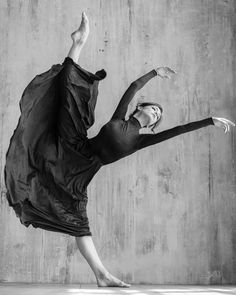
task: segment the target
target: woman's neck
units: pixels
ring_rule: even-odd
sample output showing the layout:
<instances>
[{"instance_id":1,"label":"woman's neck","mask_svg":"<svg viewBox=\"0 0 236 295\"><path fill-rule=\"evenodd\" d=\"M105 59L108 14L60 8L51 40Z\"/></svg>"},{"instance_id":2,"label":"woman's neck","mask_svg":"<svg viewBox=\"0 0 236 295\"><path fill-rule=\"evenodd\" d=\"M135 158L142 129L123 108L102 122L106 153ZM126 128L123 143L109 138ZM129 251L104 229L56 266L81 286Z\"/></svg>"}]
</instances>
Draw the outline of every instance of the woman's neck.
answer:
<instances>
[{"instance_id":1,"label":"woman's neck","mask_svg":"<svg viewBox=\"0 0 236 295\"><path fill-rule=\"evenodd\" d=\"M145 125L145 121L142 115L139 114L139 112L136 113L132 116L135 117L139 122L141 126L141 128L146 127Z\"/></svg>"}]
</instances>

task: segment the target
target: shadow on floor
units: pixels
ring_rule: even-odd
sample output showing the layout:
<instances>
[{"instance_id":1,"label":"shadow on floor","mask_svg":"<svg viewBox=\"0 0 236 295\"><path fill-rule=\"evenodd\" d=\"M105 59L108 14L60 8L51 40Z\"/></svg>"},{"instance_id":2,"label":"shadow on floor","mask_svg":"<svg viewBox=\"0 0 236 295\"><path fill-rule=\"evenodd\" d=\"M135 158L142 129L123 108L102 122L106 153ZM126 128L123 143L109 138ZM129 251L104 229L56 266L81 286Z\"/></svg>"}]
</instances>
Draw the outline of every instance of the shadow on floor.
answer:
<instances>
[{"instance_id":1,"label":"shadow on floor","mask_svg":"<svg viewBox=\"0 0 236 295\"><path fill-rule=\"evenodd\" d=\"M95 285L59 284L36 284L14 283L0 283L0 295L54 295L52 294L61 295L83 295L110 294L114 295L118 294L145 295L151 294L172 295L176 294L179 295L221 295L225 294L230 295L236 295L236 286L232 285L216 286L204 286L182 285L169 285L171 286L163 285L133 285L129 288L99 288Z\"/></svg>"}]
</instances>

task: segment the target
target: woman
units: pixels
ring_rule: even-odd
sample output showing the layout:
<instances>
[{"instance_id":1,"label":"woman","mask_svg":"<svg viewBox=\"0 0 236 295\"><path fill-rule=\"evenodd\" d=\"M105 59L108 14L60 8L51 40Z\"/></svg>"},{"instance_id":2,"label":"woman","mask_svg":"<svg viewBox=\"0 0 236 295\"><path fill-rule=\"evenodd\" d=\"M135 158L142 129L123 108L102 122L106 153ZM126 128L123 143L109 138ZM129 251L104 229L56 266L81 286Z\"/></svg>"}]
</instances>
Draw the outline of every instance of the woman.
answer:
<instances>
[{"instance_id":1,"label":"woman","mask_svg":"<svg viewBox=\"0 0 236 295\"><path fill-rule=\"evenodd\" d=\"M167 67L160 67L152 70L132 83L122 97L110 121L102 127L97 136L87 139L87 131L94 122L94 113L98 92L98 82L106 77L106 70L100 70L93 74L80 67L78 63L79 56L89 34L89 20L84 12L79 29L71 34L73 42L72 46L62 65L53 65L50 70L35 77L25 89L20 102L21 115L11 140L6 156L6 164L4 170L5 181L7 190L6 194L9 205L13 207L22 224L52 231L60 232L75 236L78 248L89 264L95 275L98 286L108 286L127 287L131 286L125 283L111 275L106 269L99 258L92 239L86 212L87 198L87 186L95 174L102 166L118 160L138 150L165 140L183 133L198 129L209 125L213 125L225 128L225 132L229 131L230 125L235 126L233 122L223 118L212 117L180 126L155 134L139 134L141 127L147 127L154 133L154 129L161 121L163 109L158 103L148 103L138 104L135 111L125 120L128 105L135 94L142 87L153 77L170 78L175 71Z\"/></svg>"}]
</instances>

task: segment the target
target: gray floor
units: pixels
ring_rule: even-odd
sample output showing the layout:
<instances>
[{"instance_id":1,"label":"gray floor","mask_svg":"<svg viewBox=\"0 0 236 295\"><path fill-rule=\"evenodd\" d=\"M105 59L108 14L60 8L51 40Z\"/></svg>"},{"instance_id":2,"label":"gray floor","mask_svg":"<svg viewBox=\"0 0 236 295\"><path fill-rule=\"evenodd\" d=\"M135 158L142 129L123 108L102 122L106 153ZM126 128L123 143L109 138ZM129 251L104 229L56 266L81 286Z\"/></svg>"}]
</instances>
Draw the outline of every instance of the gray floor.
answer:
<instances>
[{"instance_id":1,"label":"gray floor","mask_svg":"<svg viewBox=\"0 0 236 295\"><path fill-rule=\"evenodd\" d=\"M84 294L88 295L105 294L120 294L143 295L154 294L171 295L175 294L182 295L211 295L236 294L236 285L212 286L175 285L133 285L129 288L99 288L95 285L74 285L42 284L34 284L12 283L0 283L0 295L43 295L50 295L54 294L59 295L75 295Z\"/></svg>"}]
</instances>

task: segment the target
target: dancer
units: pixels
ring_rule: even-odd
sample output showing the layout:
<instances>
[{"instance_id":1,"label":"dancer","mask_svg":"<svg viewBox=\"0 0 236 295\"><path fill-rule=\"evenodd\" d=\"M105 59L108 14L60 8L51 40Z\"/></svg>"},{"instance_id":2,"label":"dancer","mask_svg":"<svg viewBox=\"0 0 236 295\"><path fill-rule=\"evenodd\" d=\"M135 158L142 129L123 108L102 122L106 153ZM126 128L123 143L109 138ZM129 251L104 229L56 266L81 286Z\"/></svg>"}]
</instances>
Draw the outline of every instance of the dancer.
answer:
<instances>
[{"instance_id":1,"label":"dancer","mask_svg":"<svg viewBox=\"0 0 236 295\"><path fill-rule=\"evenodd\" d=\"M111 163L131 154L138 150L187 132L211 125L225 128L225 132L229 131L230 126L236 126L233 122L224 118L211 117L172 128L155 134L154 129L161 122L163 109L159 104L153 102L138 104L134 112L125 120L128 105L136 93L140 89L151 79L157 76L163 78L171 78L176 72L168 67L157 67L130 84L121 99L109 122L103 126L97 136L91 138L87 138L87 130L94 124L94 111L97 99L99 81L105 78L106 74L104 68L94 74L84 69L78 64L81 50L86 42L89 32L89 20L83 11L80 27L70 35L73 42L68 54L62 64L53 65L51 69L35 77L24 90L20 103L21 115L16 128L11 138L10 143L6 156L6 164L4 168L4 174L7 191L6 195L10 206L14 209L22 224L28 227L31 223L32 227L68 234L74 236L79 249L89 264L95 275L98 287L129 287L130 285L111 275L100 260L92 239L86 210L87 200L87 187L93 177L102 166ZM153 134L142 134L138 131L143 127L148 127Z\"/></svg>"}]
</instances>

